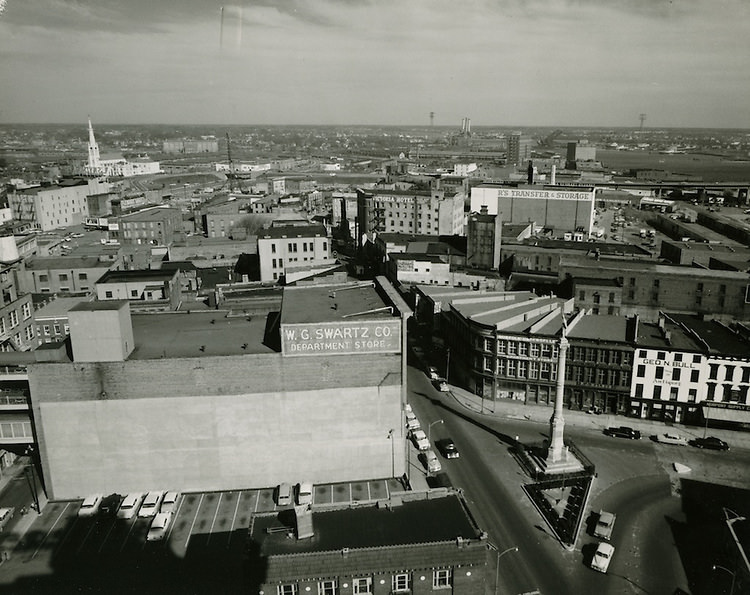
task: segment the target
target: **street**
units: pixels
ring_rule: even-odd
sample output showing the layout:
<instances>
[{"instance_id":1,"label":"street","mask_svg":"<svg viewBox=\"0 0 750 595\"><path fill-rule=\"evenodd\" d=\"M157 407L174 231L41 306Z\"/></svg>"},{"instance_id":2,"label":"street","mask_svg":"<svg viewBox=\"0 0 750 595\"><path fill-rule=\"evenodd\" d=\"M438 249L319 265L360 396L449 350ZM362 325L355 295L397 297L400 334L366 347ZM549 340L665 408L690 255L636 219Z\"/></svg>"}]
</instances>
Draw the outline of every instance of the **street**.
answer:
<instances>
[{"instance_id":1,"label":"street","mask_svg":"<svg viewBox=\"0 0 750 595\"><path fill-rule=\"evenodd\" d=\"M591 593L615 594L630 593L671 594L678 588L688 590L688 581L671 528L685 523L680 492L680 479L672 469L672 462L682 462L693 469L690 478L708 482L726 480L747 464L749 452L739 448L726 453L708 452L688 447L661 445L648 439L630 440L611 438L595 430L570 424L566 426L566 438L571 438L596 465L598 477L594 481L583 527L573 551L566 551L555 539L520 487L531 482L508 452L517 435L521 442L540 444L548 432L548 425L520 419L500 419L465 408L449 393L437 392L421 370L409 368L409 400L424 428L432 423L432 441L451 437L461 452L461 458L441 461L454 486L462 489L480 526L489 533L490 539L500 553L498 593L513 595L537 592L544 595ZM611 542L616 549L608 574L594 572L589 565L598 540L591 535L590 512L601 508L617 513L617 521ZM498 559L491 561L492 575ZM749 481L740 474L740 481Z\"/></svg>"}]
</instances>

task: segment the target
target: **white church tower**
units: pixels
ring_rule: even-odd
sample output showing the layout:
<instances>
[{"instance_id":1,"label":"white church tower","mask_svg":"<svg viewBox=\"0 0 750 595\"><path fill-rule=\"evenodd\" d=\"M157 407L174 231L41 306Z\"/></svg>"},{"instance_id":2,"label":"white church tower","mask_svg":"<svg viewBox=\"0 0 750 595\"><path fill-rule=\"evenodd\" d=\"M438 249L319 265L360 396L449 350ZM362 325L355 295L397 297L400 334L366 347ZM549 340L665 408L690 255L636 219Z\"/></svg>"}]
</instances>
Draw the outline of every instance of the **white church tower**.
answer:
<instances>
[{"instance_id":1,"label":"white church tower","mask_svg":"<svg viewBox=\"0 0 750 595\"><path fill-rule=\"evenodd\" d=\"M90 118L89 116L88 123L89 138L88 147L88 171L93 174L95 174L99 172L101 168L99 149L98 144L96 142Z\"/></svg>"}]
</instances>

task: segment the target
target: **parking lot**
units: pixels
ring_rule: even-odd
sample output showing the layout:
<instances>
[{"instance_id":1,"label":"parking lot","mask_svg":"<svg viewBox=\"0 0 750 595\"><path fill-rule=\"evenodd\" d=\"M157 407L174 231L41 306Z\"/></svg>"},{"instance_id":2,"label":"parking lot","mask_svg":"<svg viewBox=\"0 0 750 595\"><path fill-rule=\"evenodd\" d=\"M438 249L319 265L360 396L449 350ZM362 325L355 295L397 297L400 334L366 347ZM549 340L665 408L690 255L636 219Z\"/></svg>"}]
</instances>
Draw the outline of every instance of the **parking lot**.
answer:
<instances>
[{"instance_id":1,"label":"parking lot","mask_svg":"<svg viewBox=\"0 0 750 595\"><path fill-rule=\"evenodd\" d=\"M188 592L214 592L244 584L248 526L253 514L279 510L274 500L274 488L266 489L193 493L183 494L163 541L147 541L146 537L152 518L117 519L114 515L98 515L86 518L77 516L81 501L50 501L15 548L10 559L0 562L0 585L11 585L41 593L78 593L82 589L101 589L105 592L163 592L168 583L170 592L177 584L184 584ZM313 495L313 507L339 506L354 502L364 502L387 498L391 492L403 489L398 479L384 479L348 483L315 485Z\"/></svg>"}]
</instances>

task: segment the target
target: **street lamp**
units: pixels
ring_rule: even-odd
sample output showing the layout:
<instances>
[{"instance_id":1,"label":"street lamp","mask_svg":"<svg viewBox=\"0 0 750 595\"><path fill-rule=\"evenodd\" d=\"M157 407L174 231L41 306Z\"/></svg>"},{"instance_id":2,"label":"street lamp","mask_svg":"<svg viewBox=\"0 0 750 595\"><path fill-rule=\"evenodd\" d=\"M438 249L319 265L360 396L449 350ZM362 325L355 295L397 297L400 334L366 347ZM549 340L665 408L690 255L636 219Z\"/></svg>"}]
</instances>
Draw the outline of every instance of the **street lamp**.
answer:
<instances>
[{"instance_id":1,"label":"street lamp","mask_svg":"<svg viewBox=\"0 0 750 595\"><path fill-rule=\"evenodd\" d=\"M712 567L712 570L716 570L719 569L724 571L728 573L732 576L732 581L730 589L729 595L733 595L734 587L735 585L736 573L723 566L714 564Z\"/></svg>"},{"instance_id":2,"label":"street lamp","mask_svg":"<svg viewBox=\"0 0 750 595\"><path fill-rule=\"evenodd\" d=\"M497 552L496 565L495 595L497 595L498 591L499 575L499 566L500 558L504 555L512 551L517 553L520 549L516 546L510 547L501 552L493 544L489 543L488 545Z\"/></svg>"},{"instance_id":3,"label":"street lamp","mask_svg":"<svg viewBox=\"0 0 750 595\"><path fill-rule=\"evenodd\" d=\"M391 478L395 476L395 446L394 429L389 429L388 438L391 442L392 466Z\"/></svg>"},{"instance_id":4,"label":"street lamp","mask_svg":"<svg viewBox=\"0 0 750 595\"><path fill-rule=\"evenodd\" d=\"M431 439L431 428L433 425L438 423L443 424L445 420L439 419L428 424L428 443L429 441L431 445L432 444Z\"/></svg>"}]
</instances>

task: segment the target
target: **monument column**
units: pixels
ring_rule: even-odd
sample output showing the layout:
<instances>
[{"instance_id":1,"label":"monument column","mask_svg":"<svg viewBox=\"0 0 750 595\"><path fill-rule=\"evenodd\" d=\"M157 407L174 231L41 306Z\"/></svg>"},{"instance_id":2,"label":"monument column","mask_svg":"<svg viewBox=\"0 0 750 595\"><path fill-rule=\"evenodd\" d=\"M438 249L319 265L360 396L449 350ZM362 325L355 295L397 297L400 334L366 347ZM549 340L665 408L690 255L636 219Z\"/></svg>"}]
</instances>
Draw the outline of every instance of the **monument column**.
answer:
<instances>
[{"instance_id":1,"label":"monument column","mask_svg":"<svg viewBox=\"0 0 750 595\"><path fill-rule=\"evenodd\" d=\"M566 330L564 326L559 345L559 350L555 404L554 411L550 421L550 441L546 461L548 465L558 463L566 459L563 435L564 429L563 407L564 395L564 387L566 364L566 354L568 347L568 342L566 336Z\"/></svg>"}]
</instances>

